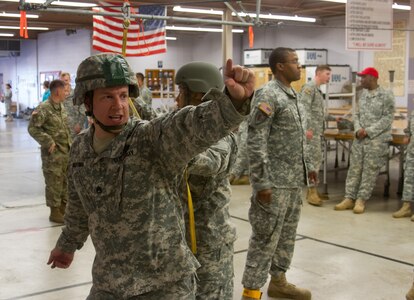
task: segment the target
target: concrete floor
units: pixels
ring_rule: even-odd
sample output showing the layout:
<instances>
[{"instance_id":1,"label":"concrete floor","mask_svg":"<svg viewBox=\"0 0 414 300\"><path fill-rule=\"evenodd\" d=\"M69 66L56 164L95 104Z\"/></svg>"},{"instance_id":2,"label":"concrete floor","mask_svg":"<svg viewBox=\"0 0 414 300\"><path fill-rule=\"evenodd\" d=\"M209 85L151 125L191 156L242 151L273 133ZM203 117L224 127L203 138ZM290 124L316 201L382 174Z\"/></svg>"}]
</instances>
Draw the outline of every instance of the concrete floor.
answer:
<instances>
[{"instance_id":1,"label":"concrete floor","mask_svg":"<svg viewBox=\"0 0 414 300\"><path fill-rule=\"evenodd\" d=\"M393 219L390 214L400 206L396 191L398 168L398 160L394 158L391 162L391 186L389 199L382 197L384 176L379 177L372 199L368 202L366 214L356 215L351 211L339 212L333 210L333 206L341 200L343 196L346 172L329 173L329 184L330 200L326 201L323 207L314 207L304 203L292 265L286 276L294 284L311 289L314 300L392 300L403 299L413 280L414 244L414 223L407 218L398 220ZM48 221L49 210L44 203L44 186L39 149L36 143L27 133L28 122L24 120L16 120L12 123L4 123L4 117L0 120L0 299L72 300L85 299L91 286L91 266L95 250L89 240L81 251L77 252L72 266L68 270L52 269L45 264L50 253L62 228ZM242 289L241 282L250 231L247 215L251 190L249 186L234 186L231 212L238 231L238 239L235 246L235 288L234 299L240 299ZM264 292L263 299L269 299ZM262 289L265 293L267 285Z\"/></svg>"}]
</instances>

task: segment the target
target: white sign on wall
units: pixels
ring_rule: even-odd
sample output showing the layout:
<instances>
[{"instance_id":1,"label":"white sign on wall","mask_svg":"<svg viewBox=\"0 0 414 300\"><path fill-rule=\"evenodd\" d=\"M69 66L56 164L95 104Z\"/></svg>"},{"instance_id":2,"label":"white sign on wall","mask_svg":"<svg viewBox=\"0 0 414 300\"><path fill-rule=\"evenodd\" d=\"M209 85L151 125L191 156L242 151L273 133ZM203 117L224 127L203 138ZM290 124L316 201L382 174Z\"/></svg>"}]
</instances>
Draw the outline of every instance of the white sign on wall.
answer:
<instances>
[{"instance_id":1,"label":"white sign on wall","mask_svg":"<svg viewBox=\"0 0 414 300\"><path fill-rule=\"evenodd\" d=\"M325 49L296 49L296 51L299 61L301 65L317 65L326 64L327 62L327 50Z\"/></svg>"},{"instance_id":2,"label":"white sign on wall","mask_svg":"<svg viewBox=\"0 0 414 300\"><path fill-rule=\"evenodd\" d=\"M392 50L392 37L393 21L392 0L347 0L346 9L346 44L347 50Z\"/></svg>"}]
</instances>

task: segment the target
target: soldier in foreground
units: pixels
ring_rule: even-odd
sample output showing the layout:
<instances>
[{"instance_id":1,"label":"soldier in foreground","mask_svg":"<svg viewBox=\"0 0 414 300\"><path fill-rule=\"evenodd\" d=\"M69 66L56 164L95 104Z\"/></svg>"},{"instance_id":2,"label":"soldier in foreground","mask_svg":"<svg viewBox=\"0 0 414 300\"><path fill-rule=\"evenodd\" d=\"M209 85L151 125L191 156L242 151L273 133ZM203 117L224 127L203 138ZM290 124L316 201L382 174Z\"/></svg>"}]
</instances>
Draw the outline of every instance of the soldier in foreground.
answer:
<instances>
[{"instance_id":1,"label":"soldier in foreground","mask_svg":"<svg viewBox=\"0 0 414 300\"><path fill-rule=\"evenodd\" d=\"M63 218L68 197L67 180L67 171L69 155L69 151L71 140L68 126L67 125L67 115L62 102L66 99L65 90L65 83L60 80L53 80L50 84L50 89L51 93L49 97L45 102L41 102L37 108L33 111L28 128L29 134L40 144L41 148L42 169L45 180L45 189L46 205L51 209L49 220L58 223L63 223Z\"/></svg>"},{"instance_id":2,"label":"soldier in foreground","mask_svg":"<svg viewBox=\"0 0 414 300\"><path fill-rule=\"evenodd\" d=\"M300 65L296 52L289 48L275 48L269 58L269 65L275 78L257 91L249 120L248 137L247 142L250 171L250 180L253 190L249 215L249 219L252 229L242 283L244 287L242 299L260 299L261 295L260 289L264 286L270 272L271 278L267 293L269 297L307 300L311 299L311 292L296 286L287 282L285 274L290 265L294 250L296 231L300 217L302 202L302 187L307 179L313 183L317 181L316 172L308 172L308 166L306 148L306 115L295 91L291 86L291 82L300 80Z\"/></svg>"},{"instance_id":3,"label":"soldier in foreground","mask_svg":"<svg viewBox=\"0 0 414 300\"><path fill-rule=\"evenodd\" d=\"M394 97L391 91L386 90L378 85L378 71L374 68L370 67L356 74L361 77L361 85L364 89L360 98L357 112L354 117L355 140L352 144L350 162L350 166L347 175L345 189L345 196L341 203L337 204L334 209L339 211L343 210L352 209L354 213L359 214L364 213L365 209L365 203L371 196L380 169L385 163L388 158L389 148L389 143L392 139L391 131L394 114Z\"/></svg>"},{"instance_id":4,"label":"soldier in foreground","mask_svg":"<svg viewBox=\"0 0 414 300\"><path fill-rule=\"evenodd\" d=\"M187 240L201 266L197 271L197 285L196 300L233 300L233 279L234 275L233 262L233 245L236 238L236 230L230 219L229 206L231 195L231 189L228 177L229 172L235 162L237 153L237 143L234 133L230 133L209 148L192 159L187 166L187 171L183 181L180 185L181 189L187 197L185 202L187 227ZM181 67L177 72L175 81L179 88L179 94L177 98L178 109L181 109L189 105L201 105L205 94L212 88L223 90L223 79L218 69L212 64L201 62L192 62ZM191 206L193 206L195 234L195 239L191 238L192 225L189 221L192 216ZM192 205L187 205L188 200L187 183L191 193Z\"/></svg>"},{"instance_id":5,"label":"soldier in foreground","mask_svg":"<svg viewBox=\"0 0 414 300\"><path fill-rule=\"evenodd\" d=\"M93 125L78 135L71 150L69 166L69 201L65 217L65 225L55 247L51 252L48 262L54 268L69 268L76 250L81 248L90 233L96 252L92 271L93 283L88 299L195 299L195 272L199 265L186 243L184 223L181 207L174 178L182 174L190 159L230 133L246 117L239 112L247 111L254 87L254 75L252 71L233 65L231 59L227 62L225 76L226 93L213 88L204 97L205 103L196 107L190 106L147 122L129 118L128 97L138 97L138 88L135 75L124 58L116 54L100 54L86 59L78 66L74 99L75 105L85 103L85 107L94 120Z\"/></svg>"}]
</instances>

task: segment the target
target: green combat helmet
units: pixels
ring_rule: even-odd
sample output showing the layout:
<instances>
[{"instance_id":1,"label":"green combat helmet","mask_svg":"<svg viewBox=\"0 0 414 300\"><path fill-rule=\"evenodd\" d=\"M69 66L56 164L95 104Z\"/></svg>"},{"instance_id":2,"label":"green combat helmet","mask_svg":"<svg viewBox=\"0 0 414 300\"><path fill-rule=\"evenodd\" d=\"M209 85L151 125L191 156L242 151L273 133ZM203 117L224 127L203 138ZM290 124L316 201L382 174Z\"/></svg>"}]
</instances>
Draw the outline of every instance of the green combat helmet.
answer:
<instances>
[{"instance_id":1,"label":"green combat helmet","mask_svg":"<svg viewBox=\"0 0 414 300\"><path fill-rule=\"evenodd\" d=\"M192 62L184 65L177 71L175 79L176 85L183 84L187 85L191 92L207 93L211 88L215 88L221 90L224 88L223 78L220 72L217 67L209 63L203 62Z\"/></svg>"},{"instance_id":2,"label":"green combat helmet","mask_svg":"<svg viewBox=\"0 0 414 300\"><path fill-rule=\"evenodd\" d=\"M92 91L98 88L103 88L124 85L129 85L129 96L134 98L139 95L139 91L135 74L131 69L123 56L118 54L113 54L105 53L92 56L82 61L78 68L76 78L76 84L73 101L75 105L83 104L85 100L85 95L88 91Z\"/></svg>"}]
</instances>

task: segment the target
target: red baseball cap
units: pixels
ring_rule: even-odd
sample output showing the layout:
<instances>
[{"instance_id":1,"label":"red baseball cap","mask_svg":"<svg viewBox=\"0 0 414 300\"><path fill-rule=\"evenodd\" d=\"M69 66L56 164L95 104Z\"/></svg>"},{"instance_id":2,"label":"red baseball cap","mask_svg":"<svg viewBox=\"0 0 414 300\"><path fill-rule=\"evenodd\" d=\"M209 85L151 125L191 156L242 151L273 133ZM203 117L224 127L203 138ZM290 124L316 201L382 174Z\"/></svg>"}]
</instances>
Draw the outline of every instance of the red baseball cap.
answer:
<instances>
[{"instance_id":1,"label":"red baseball cap","mask_svg":"<svg viewBox=\"0 0 414 300\"><path fill-rule=\"evenodd\" d=\"M359 76L370 75L376 78L378 78L379 77L378 72L375 68L372 67L368 67L366 68L362 71L356 74Z\"/></svg>"}]
</instances>

